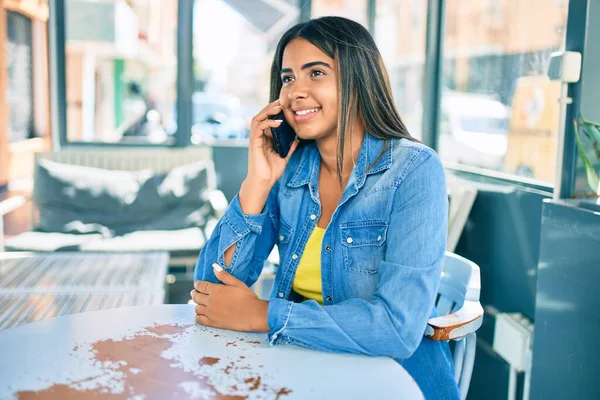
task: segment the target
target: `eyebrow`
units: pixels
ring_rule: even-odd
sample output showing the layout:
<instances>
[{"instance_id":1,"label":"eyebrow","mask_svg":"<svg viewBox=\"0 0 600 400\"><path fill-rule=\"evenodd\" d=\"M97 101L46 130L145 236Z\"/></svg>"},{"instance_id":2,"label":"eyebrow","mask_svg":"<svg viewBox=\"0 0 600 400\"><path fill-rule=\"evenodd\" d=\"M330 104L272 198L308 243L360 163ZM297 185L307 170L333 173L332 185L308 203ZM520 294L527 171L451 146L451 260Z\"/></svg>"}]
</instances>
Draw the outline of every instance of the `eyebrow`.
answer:
<instances>
[{"instance_id":1,"label":"eyebrow","mask_svg":"<svg viewBox=\"0 0 600 400\"><path fill-rule=\"evenodd\" d=\"M319 65L327 67L327 68L332 69L332 68L328 63L321 61L313 61L315 62L311 62L304 64L301 68L301 70L304 70L314 66ZM292 72L292 69L288 68L283 68L280 73L287 73Z\"/></svg>"}]
</instances>

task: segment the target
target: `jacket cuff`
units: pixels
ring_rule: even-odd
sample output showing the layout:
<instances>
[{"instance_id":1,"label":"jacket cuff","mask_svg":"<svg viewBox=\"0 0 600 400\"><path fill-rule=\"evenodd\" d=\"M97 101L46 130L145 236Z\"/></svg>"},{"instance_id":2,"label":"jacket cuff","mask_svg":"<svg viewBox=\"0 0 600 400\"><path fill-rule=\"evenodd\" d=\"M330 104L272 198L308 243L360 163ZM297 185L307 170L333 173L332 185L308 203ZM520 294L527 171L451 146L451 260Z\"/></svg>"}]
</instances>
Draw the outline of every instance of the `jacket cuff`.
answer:
<instances>
[{"instance_id":1,"label":"jacket cuff","mask_svg":"<svg viewBox=\"0 0 600 400\"><path fill-rule=\"evenodd\" d=\"M236 195L227 210L224 214L223 217L226 222L238 237L242 237L251 232L258 234L262 233L262 227L268 214L267 215L266 206L261 214L244 214L239 201L239 195Z\"/></svg>"},{"instance_id":2,"label":"jacket cuff","mask_svg":"<svg viewBox=\"0 0 600 400\"><path fill-rule=\"evenodd\" d=\"M291 341L285 336L285 331L292 309L294 303L290 301L281 299L272 299L269 301L268 314L268 322L269 328L268 339L271 346L278 344L287 344Z\"/></svg>"}]
</instances>

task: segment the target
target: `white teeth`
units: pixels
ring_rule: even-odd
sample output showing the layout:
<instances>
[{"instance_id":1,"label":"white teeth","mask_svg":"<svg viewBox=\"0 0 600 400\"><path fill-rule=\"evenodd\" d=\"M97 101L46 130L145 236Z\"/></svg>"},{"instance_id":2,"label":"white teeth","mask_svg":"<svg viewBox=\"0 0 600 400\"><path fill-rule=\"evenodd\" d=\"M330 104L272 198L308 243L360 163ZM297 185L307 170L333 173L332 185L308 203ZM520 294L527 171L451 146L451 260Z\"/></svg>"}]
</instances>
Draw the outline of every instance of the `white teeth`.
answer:
<instances>
[{"instance_id":1,"label":"white teeth","mask_svg":"<svg viewBox=\"0 0 600 400\"><path fill-rule=\"evenodd\" d=\"M298 111L296 111L297 116L298 115L306 115L313 112L317 112L318 110L318 108L314 108L316 109L310 109Z\"/></svg>"}]
</instances>

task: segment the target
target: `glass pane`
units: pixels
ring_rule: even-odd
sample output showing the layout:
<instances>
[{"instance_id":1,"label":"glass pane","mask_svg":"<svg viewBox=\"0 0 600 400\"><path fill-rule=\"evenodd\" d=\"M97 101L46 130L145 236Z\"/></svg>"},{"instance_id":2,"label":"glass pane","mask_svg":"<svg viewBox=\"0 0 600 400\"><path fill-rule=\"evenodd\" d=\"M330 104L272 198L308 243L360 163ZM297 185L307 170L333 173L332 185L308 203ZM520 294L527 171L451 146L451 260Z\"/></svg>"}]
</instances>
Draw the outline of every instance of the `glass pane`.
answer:
<instances>
[{"instance_id":1,"label":"glass pane","mask_svg":"<svg viewBox=\"0 0 600 400\"><path fill-rule=\"evenodd\" d=\"M198 0L194 6L194 46L193 53L195 81L192 100L193 114L191 143L196 144L209 144L217 142L230 141L245 143L248 137L250 120L259 111L269 103L270 69L275 48L282 34L299 20L299 10L297 0L291 0L275 2L266 0Z\"/></svg>"},{"instance_id":2,"label":"glass pane","mask_svg":"<svg viewBox=\"0 0 600 400\"><path fill-rule=\"evenodd\" d=\"M443 96L442 94L439 152L444 160L525 176L550 183L554 180L559 122L559 109L558 104L559 84L548 80L546 75L551 53L563 48L568 6L568 0L505 1L491 0L477 2L462 0L447 0L444 53Z\"/></svg>"},{"instance_id":3,"label":"glass pane","mask_svg":"<svg viewBox=\"0 0 600 400\"><path fill-rule=\"evenodd\" d=\"M380 50L389 74L393 93L397 108L410 133L415 137L421 139L423 78L424 66L427 0L377 0L375 27L375 39Z\"/></svg>"},{"instance_id":4,"label":"glass pane","mask_svg":"<svg viewBox=\"0 0 600 400\"><path fill-rule=\"evenodd\" d=\"M177 0L140 0L95 2L82 0L70 0L65 3L66 28L67 139L71 141L125 143L172 143L174 131L177 63L176 58Z\"/></svg>"},{"instance_id":5,"label":"glass pane","mask_svg":"<svg viewBox=\"0 0 600 400\"><path fill-rule=\"evenodd\" d=\"M11 143L25 140L34 136L33 111L33 75L32 52L32 24L30 19L23 15L12 11L7 11L6 16L7 29L6 60L8 72L8 80L6 97L8 102L9 108L8 136Z\"/></svg>"},{"instance_id":6,"label":"glass pane","mask_svg":"<svg viewBox=\"0 0 600 400\"><path fill-rule=\"evenodd\" d=\"M341 16L355 21L360 23L366 27L368 23L367 18L367 0L312 0L311 18L314 18L324 16Z\"/></svg>"}]
</instances>

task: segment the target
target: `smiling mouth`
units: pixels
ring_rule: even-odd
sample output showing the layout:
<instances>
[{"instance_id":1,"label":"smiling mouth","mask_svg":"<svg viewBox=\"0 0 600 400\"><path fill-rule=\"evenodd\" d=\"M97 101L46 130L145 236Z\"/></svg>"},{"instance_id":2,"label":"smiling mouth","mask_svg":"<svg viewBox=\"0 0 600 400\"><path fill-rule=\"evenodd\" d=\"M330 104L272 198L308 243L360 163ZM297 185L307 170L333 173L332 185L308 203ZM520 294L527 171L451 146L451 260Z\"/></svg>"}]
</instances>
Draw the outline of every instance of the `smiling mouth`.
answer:
<instances>
[{"instance_id":1,"label":"smiling mouth","mask_svg":"<svg viewBox=\"0 0 600 400\"><path fill-rule=\"evenodd\" d=\"M316 108L294 111L294 120L297 122L302 122L307 120L311 118L322 109L320 107L316 107Z\"/></svg>"}]
</instances>

